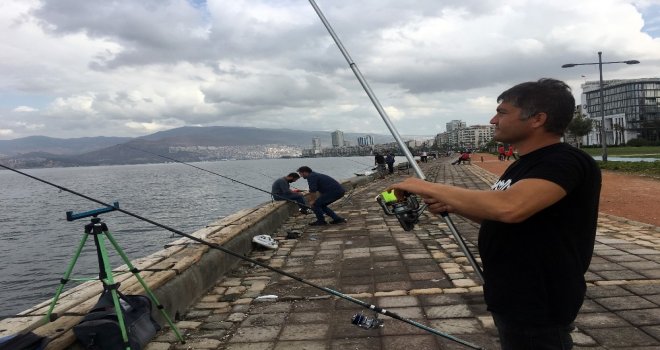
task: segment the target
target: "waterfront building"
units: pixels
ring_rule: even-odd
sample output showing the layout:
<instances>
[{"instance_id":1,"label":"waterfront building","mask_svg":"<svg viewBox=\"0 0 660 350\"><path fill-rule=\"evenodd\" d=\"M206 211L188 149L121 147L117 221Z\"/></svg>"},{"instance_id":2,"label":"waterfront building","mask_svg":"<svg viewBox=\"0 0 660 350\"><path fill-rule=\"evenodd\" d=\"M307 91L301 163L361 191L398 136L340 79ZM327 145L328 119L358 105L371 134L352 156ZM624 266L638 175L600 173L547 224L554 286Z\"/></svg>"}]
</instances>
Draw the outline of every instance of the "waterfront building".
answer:
<instances>
[{"instance_id":1,"label":"waterfront building","mask_svg":"<svg viewBox=\"0 0 660 350\"><path fill-rule=\"evenodd\" d=\"M603 90L606 144L611 145L625 144L632 139L638 138L654 142L660 141L660 78L646 78L642 79L607 80L603 82ZM592 132L583 139L584 145L594 145L601 144L601 121L599 81L589 81L581 85L583 90L581 101L583 114L594 121Z\"/></svg>"},{"instance_id":2,"label":"waterfront building","mask_svg":"<svg viewBox=\"0 0 660 350\"><path fill-rule=\"evenodd\" d=\"M454 120L447 124L447 132L436 134L435 139L436 144L444 148L452 148L456 149L471 148L480 148L484 146L493 139L494 125L474 125L466 127L464 122L459 120Z\"/></svg>"},{"instance_id":3,"label":"waterfront building","mask_svg":"<svg viewBox=\"0 0 660 350\"><path fill-rule=\"evenodd\" d=\"M316 154L320 153L322 148L320 138L318 137L314 137L312 140L312 150L314 154Z\"/></svg>"},{"instance_id":4,"label":"waterfront building","mask_svg":"<svg viewBox=\"0 0 660 350\"><path fill-rule=\"evenodd\" d=\"M344 144L344 134L342 131L338 130L335 131L331 133L332 142L332 146L335 147L342 147Z\"/></svg>"},{"instance_id":5,"label":"waterfront building","mask_svg":"<svg viewBox=\"0 0 660 350\"><path fill-rule=\"evenodd\" d=\"M370 135L365 135L367 136L362 136L358 137L357 141L359 146L372 146L374 145L374 141L372 136Z\"/></svg>"},{"instance_id":6,"label":"waterfront building","mask_svg":"<svg viewBox=\"0 0 660 350\"><path fill-rule=\"evenodd\" d=\"M463 128L466 128L466 124L464 121L460 120L453 120L447 123L446 124L446 131L449 132Z\"/></svg>"}]
</instances>

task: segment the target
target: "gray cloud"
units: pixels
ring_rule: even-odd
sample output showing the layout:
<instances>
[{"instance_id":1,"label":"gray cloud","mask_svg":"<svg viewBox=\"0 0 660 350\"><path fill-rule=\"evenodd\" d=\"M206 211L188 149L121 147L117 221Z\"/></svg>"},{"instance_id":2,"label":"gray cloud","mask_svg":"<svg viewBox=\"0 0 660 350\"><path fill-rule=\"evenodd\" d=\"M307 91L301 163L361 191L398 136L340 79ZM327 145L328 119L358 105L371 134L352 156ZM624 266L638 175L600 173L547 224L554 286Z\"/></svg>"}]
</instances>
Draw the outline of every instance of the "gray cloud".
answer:
<instances>
[{"instance_id":1,"label":"gray cloud","mask_svg":"<svg viewBox=\"0 0 660 350\"><path fill-rule=\"evenodd\" d=\"M26 97L14 103L0 99L0 139L39 134L60 137L102 135L134 136L181 125L234 125L388 133L385 127L312 8L305 0L250 0L218 1L152 0L139 1L9 0L0 5L0 89L8 96L35 96L32 105ZM495 105L495 97L509 85L546 76L568 80L578 97L582 74L596 80L593 67L560 69L562 63L594 61L600 49L608 60L639 59L643 64L633 67L608 65L605 78L656 77L660 67L660 39L651 36L657 24L648 12L658 7L658 0L609 2L563 0L553 1L521 0L381 1L317 1L388 112L404 134L431 134L442 131L447 120L462 119L471 124L486 123Z\"/></svg>"}]
</instances>

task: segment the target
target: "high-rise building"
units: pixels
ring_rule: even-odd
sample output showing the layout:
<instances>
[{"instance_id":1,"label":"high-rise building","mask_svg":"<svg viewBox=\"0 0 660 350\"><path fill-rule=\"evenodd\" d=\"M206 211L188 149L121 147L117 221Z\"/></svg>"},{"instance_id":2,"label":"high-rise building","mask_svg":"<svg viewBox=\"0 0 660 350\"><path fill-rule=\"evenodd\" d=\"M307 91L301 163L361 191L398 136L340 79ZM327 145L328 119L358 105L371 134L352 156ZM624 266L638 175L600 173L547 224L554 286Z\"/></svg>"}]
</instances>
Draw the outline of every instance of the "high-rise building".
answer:
<instances>
[{"instance_id":1,"label":"high-rise building","mask_svg":"<svg viewBox=\"0 0 660 350\"><path fill-rule=\"evenodd\" d=\"M447 123L446 124L446 131L449 132L463 128L465 128L466 127L466 123L460 120L453 120Z\"/></svg>"},{"instance_id":2,"label":"high-rise building","mask_svg":"<svg viewBox=\"0 0 660 350\"><path fill-rule=\"evenodd\" d=\"M369 146L374 145L373 137L370 135L365 135L367 136L362 136L358 137L357 141L359 146Z\"/></svg>"},{"instance_id":3,"label":"high-rise building","mask_svg":"<svg viewBox=\"0 0 660 350\"><path fill-rule=\"evenodd\" d=\"M645 78L643 79L609 80L603 82L603 89L606 144L624 144L632 139L638 138L650 141L660 141L660 78ZM601 144L601 133L600 90L598 81L590 81L582 85L583 92L581 100L583 112L587 117L592 118L594 127L591 133L587 135L584 143L588 145Z\"/></svg>"},{"instance_id":4,"label":"high-rise building","mask_svg":"<svg viewBox=\"0 0 660 350\"><path fill-rule=\"evenodd\" d=\"M344 144L344 135L342 131L338 130L337 130L331 133L332 142L332 146L335 148L338 147L342 147Z\"/></svg>"},{"instance_id":5,"label":"high-rise building","mask_svg":"<svg viewBox=\"0 0 660 350\"><path fill-rule=\"evenodd\" d=\"M321 151L321 142L319 137L314 137L312 140L312 149L314 153L320 153Z\"/></svg>"}]
</instances>

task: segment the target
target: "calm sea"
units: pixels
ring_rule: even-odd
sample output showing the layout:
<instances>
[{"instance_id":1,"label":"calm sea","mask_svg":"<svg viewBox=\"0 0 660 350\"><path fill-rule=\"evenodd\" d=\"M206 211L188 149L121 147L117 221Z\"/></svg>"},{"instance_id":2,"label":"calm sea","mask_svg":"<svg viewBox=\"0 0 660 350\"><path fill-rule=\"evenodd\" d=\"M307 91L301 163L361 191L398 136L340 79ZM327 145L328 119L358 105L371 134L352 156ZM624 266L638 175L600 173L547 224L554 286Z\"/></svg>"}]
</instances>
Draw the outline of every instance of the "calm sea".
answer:
<instances>
[{"instance_id":1,"label":"calm sea","mask_svg":"<svg viewBox=\"0 0 660 350\"><path fill-rule=\"evenodd\" d=\"M65 213L70 210L76 213L99 208L98 204L10 171L0 171L0 317L17 313L53 296L56 288L84 233L84 226L90 222L88 218L67 222ZM271 195L180 163L164 164L40 169L25 170L24 172L108 203L119 201L120 208L190 234L213 221L242 209L269 201ZM346 179L372 167L373 157L352 157L348 158L288 159L249 160L194 163L199 167L268 191L275 179L306 165L315 171L327 174L337 179ZM172 233L118 212L110 212L101 216L118 243L132 260L160 250L167 242L177 239ZM98 272L94 245L89 239L74 269L73 278L94 277ZM306 190L307 182L301 178L292 185ZM122 264L113 251L112 258L113 268Z\"/></svg>"}]
</instances>

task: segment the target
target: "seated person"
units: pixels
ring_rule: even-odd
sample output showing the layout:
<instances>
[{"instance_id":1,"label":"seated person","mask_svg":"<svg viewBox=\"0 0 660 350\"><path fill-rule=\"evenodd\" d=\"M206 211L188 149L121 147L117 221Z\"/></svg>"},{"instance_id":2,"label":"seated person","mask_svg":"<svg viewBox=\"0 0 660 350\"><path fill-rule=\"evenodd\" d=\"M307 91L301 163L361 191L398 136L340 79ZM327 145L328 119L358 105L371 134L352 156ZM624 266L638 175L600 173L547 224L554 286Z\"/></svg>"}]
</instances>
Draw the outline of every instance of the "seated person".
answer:
<instances>
[{"instance_id":1,"label":"seated person","mask_svg":"<svg viewBox=\"0 0 660 350\"><path fill-rule=\"evenodd\" d=\"M304 197L298 189L291 190L290 183L297 181L300 177L299 173L292 172L285 176L276 180L272 185L271 195L275 201L283 201L285 200L297 202L299 206L299 211L304 214L309 214L309 207L306 202Z\"/></svg>"},{"instance_id":2,"label":"seated person","mask_svg":"<svg viewBox=\"0 0 660 350\"><path fill-rule=\"evenodd\" d=\"M450 164L454 165L457 164L461 164L462 162L466 162L470 161L470 153L466 151L467 152L463 152L459 158L455 161Z\"/></svg>"}]
</instances>

